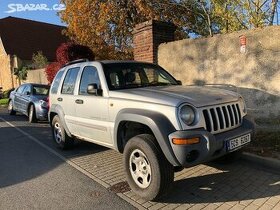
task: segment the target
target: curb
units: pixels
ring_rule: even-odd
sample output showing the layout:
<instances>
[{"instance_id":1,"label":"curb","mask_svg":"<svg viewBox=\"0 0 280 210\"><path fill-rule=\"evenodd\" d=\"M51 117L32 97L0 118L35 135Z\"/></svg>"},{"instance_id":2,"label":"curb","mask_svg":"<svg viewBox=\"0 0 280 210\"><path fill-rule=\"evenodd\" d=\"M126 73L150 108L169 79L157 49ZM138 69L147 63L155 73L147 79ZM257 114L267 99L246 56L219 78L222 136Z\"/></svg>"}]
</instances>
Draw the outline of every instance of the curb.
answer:
<instances>
[{"instance_id":1,"label":"curb","mask_svg":"<svg viewBox=\"0 0 280 210\"><path fill-rule=\"evenodd\" d=\"M249 161L247 162L252 162L261 166L273 169L275 169L279 170L280 168L280 160L274 159L275 158L262 157L251 153L243 152L242 156L240 157L244 160Z\"/></svg>"}]
</instances>

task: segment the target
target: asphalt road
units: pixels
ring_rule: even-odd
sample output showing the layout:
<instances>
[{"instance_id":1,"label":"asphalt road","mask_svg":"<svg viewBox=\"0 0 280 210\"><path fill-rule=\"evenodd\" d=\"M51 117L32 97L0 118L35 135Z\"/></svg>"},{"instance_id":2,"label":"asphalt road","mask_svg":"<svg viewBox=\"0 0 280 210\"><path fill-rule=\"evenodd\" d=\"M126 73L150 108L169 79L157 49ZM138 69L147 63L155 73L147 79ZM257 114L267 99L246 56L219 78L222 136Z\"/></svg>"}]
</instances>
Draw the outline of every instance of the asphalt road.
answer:
<instances>
[{"instance_id":1,"label":"asphalt road","mask_svg":"<svg viewBox=\"0 0 280 210\"><path fill-rule=\"evenodd\" d=\"M47 141L51 144L49 137L49 126L45 123L41 123L34 125L27 123L27 118L23 116L8 116L1 107L0 112L0 209L135 209L132 206L120 198L114 193L108 190L68 164L64 161L43 147L34 140L5 122L8 121L27 133L31 133L39 139L43 141Z\"/></svg>"}]
</instances>

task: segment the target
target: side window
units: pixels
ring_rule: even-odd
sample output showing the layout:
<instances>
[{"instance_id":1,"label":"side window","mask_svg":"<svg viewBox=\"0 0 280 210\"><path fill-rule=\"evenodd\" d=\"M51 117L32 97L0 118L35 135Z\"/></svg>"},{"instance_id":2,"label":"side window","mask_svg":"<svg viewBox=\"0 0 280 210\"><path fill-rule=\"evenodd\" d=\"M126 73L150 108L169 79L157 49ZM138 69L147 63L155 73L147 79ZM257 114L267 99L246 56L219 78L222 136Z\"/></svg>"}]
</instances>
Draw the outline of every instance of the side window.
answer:
<instances>
[{"instance_id":1,"label":"side window","mask_svg":"<svg viewBox=\"0 0 280 210\"><path fill-rule=\"evenodd\" d=\"M61 93L64 94L73 94L74 92L75 85L78 73L80 68L78 67L70 69L69 69L65 77L64 82L63 84Z\"/></svg>"},{"instance_id":2,"label":"side window","mask_svg":"<svg viewBox=\"0 0 280 210\"><path fill-rule=\"evenodd\" d=\"M29 85L27 85L23 92L24 95L27 95L28 91L30 95L31 91L31 86Z\"/></svg>"},{"instance_id":3,"label":"side window","mask_svg":"<svg viewBox=\"0 0 280 210\"><path fill-rule=\"evenodd\" d=\"M22 94L24 89L26 86L27 85L23 85L19 87L16 92L19 94Z\"/></svg>"},{"instance_id":4,"label":"side window","mask_svg":"<svg viewBox=\"0 0 280 210\"><path fill-rule=\"evenodd\" d=\"M58 88L63 74L65 72L63 71L59 71L55 77L54 81L53 82L51 92L52 94L56 94L58 92Z\"/></svg>"},{"instance_id":5,"label":"side window","mask_svg":"<svg viewBox=\"0 0 280 210\"><path fill-rule=\"evenodd\" d=\"M100 87L100 82L97 70L95 67L91 66L88 66L84 68L82 75L80 84L79 93L81 95L88 95L87 92L87 88L89 84L93 84L93 83L97 84L98 87Z\"/></svg>"}]
</instances>

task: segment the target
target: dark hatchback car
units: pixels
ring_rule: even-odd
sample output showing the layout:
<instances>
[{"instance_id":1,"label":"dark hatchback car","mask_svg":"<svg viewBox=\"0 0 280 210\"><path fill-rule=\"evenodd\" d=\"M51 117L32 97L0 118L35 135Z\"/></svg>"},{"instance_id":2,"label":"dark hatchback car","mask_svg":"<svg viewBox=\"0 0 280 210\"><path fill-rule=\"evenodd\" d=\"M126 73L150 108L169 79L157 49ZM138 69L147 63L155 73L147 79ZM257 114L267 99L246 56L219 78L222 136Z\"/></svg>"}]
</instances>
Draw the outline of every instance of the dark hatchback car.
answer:
<instances>
[{"instance_id":1,"label":"dark hatchback car","mask_svg":"<svg viewBox=\"0 0 280 210\"><path fill-rule=\"evenodd\" d=\"M49 90L50 86L46 85L39 84L35 84L27 83L29 84L24 84L20 86L15 90L11 92L9 100L8 109L8 111L10 115L15 115L17 111L18 112L22 113L28 116L29 120L29 122L36 122L39 120L47 120L49 106L48 104L48 100Z\"/></svg>"}]
</instances>

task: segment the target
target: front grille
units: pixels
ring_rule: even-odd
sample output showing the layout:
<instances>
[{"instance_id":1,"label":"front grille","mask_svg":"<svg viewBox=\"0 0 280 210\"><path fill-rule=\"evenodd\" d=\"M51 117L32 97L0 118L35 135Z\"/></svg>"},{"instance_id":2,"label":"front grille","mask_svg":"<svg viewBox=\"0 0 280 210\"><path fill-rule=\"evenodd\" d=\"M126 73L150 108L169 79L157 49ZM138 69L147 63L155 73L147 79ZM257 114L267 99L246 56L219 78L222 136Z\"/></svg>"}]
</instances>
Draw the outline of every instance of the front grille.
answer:
<instances>
[{"instance_id":1,"label":"front grille","mask_svg":"<svg viewBox=\"0 0 280 210\"><path fill-rule=\"evenodd\" d=\"M228 104L212 107L208 107L210 108L203 109L203 113L205 121L207 131L211 132L212 133L220 133L224 131L232 129L239 126L242 122L240 109L238 103L231 103L233 104Z\"/></svg>"}]
</instances>

